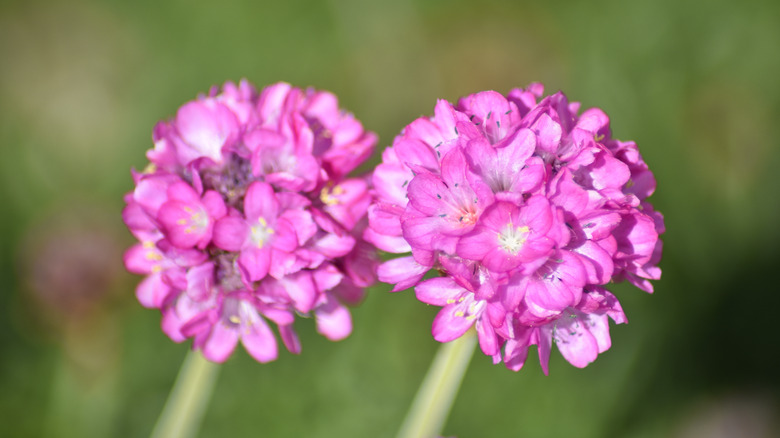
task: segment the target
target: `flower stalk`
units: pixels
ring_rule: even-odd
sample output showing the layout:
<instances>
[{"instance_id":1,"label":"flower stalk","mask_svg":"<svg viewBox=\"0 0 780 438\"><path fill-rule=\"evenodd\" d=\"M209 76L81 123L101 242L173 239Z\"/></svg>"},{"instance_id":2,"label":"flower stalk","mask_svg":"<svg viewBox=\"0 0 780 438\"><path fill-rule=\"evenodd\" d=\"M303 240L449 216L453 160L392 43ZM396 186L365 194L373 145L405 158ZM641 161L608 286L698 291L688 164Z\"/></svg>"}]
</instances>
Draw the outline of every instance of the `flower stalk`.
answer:
<instances>
[{"instance_id":1,"label":"flower stalk","mask_svg":"<svg viewBox=\"0 0 780 438\"><path fill-rule=\"evenodd\" d=\"M199 429L203 414L208 404L216 379L219 365L206 360L198 351L190 351L185 359L163 410L151 434L151 438L185 438L194 437Z\"/></svg>"},{"instance_id":2,"label":"flower stalk","mask_svg":"<svg viewBox=\"0 0 780 438\"><path fill-rule=\"evenodd\" d=\"M441 345L406 417L397 438L432 438L438 436L442 429L457 395L458 390L476 346L477 340L474 330L469 330L462 337Z\"/></svg>"}]
</instances>

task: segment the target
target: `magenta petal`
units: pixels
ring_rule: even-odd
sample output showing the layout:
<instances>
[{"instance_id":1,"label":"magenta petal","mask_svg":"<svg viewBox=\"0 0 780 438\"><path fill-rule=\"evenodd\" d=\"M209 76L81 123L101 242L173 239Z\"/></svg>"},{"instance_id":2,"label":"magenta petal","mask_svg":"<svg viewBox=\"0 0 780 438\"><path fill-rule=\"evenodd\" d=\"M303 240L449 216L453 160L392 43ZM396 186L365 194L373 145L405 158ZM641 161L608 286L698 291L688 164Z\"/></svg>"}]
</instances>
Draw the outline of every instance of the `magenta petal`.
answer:
<instances>
[{"instance_id":1,"label":"magenta petal","mask_svg":"<svg viewBox=\"0 0 780 438\"><path fill-rule=\"evenodd\" d=\"M397 254L411 252L411 247L407 241L401 236L389 236L377 233L373 229L369 228L364 231L363 239L373 245L378 249L391 253Z\"/></svg>"},{"instance_id":2,"label":"magenta petal","mask_svg":"<svg viewBox=\"0 0 780 438\"><path fill-rule=\"evenodd\" d=\"M587 283L592 284L605 284L609 282L612 276L614 268L614 264L611 255L593 241L588 240L572 251L580 256L580 260L585 268L587 277Z\"/></svg>"},{"instance_id":3,"label":"magenta petal","mask_svg":"<svg viewBox=\"0 0 780 438\"><path fill-rule=\"evenodd\" d=\"M450 277L436 277L424 281L420 283L415 287L415 291L417 299L425 303L442 307L452 303L458 296L468 291L459 285Z\"/></svg>"},{"instance_id":4,"label":"magenta petal","mask_svg":"<svg viewBox=\"0 0 780 438\"><path fill-rule=\"evenodd\" d=\"M569 318L564 316L556 322L552 332L558 348L561 353L568 362L577 367L582 368L586 366L597 358L599 350L599 346L597 340L586 328L586 322L578 317Z\"/></svg>"},{"instance_id":5,"label":"magenta petal","mask_svg":"<svg viewBox=\"0 0 780 438\"><path fill-rule=\"evenodd\" d=\"M294 251L299 245L298 235L296 233L295 227L288 221L284 218L280 218L275 227L271 245L276 249L281 251L290 253Z\"/></svg>"},{"instance_id":6,"label":"magenta petal","mask_svg":"<svg viewBox=\"0 0 780 438\"><path fill-rule=\"evenodd\" d=\"M583 324L585 324L591 334L596 340L598 347L598 352L602 353L608 350L611 346L611 340L609 332L608 321L607 315L588 314L590 315L583 315Z\"/></svg>"},{"instance_id":7,"label":"magenta petal","mask_svg":"<svg viewBox=\"0 0 780 438\"><path fill-rule=\"evenodd\" d=\"M537 349L541 367L545 375L549 375L549 361L552 345L552 328L550 323L538 329L536 333L537 335Z\"/></svg>"},{"instance_id":8,"label":"magenta petal","mask_svg":"<svg viewBox=\"0 0 780 438\"><path fill-rule=\"evenodd\" d=\"M214 362L222 363L227 359L234 350L239 340L239 334L237 330L228 327L224 324L220 323L215 323L205 343L202 347L203 356Z\"/></svg>"},{"instance_id":9,"label":"magenta petal","mask_svg":"<svg viewBox=\"0 0 780 438\"><path fill-rule=\"evenodd\" d=\"M452 149L443 157L441 165L441 176L443 181L446 185L454 188L467 185L468 184L466 175L468 168L465 155L460 147L456 147Z\"/></svg>"},{"instance_id":10,"label":"magenta petal","mask_svg":"<svg viewBox=\"0 0 780 438\"><path fill-rule=\"evenodd\" d=\"M405 216L402 221L403 233L403 238L412 246L416 248L427 249L433 249L435 240L440 237L443 226L442 221L439 217L421 216L423 217L413 217Z\"/></svg>"},{"instance_id":11,"label":"magenta petal","mask_svg":"<svg viewBox=\"0 0 780 438\"><path fill-rule=\"evenodd\" d=\"M430 268L426 266L421 265L415 261L413 257L409 256L390 260L380 265L377 272L380 281L396 285L393 289L394 292L406 289L418 283L423 276Z\"/></svg>"},{"instance_id":12,"label":"magenta petal","mask_svg":"<svg viewBox=\"0 0 780 438\"><path fill-rule=\"evenodd\" d=\"M501 161L510 164L510 169L514 172L518 172L525 163L527 159L531 157L536 147L536 137L532 131L524 127L513 134L500 144L497 150L498 156Z\"/></svg>"},{"instance_id":13,"label":"magenta petal","mask_svg":"<svg viewBox=\"0 0 780 438\"><path fill-rule=\"evenodd\" d=\"M152 273L164 258L164 257L152 242L141 244L135 244L125 252L123 258L126 269L132 273L145 275Z\"/></svg>"},{"instance_id":14,"label":"magenta petal","mask_svg":"<svg viewBox=\"0 0 780 438\"><path fill-rule=\"evenodd\" d=\"M122 211L122 217L129 230L141 240L138 233L152 233L156 231L157 226L153 219L147 214L139 203L131 200Z\"/></svg>"},{"instance_id":15,"label":"magenta petal","mask_svg":"<svg viewBox=\"0 0 780 438\"><path fill-rule=\"evenodd\" d=\"M524 365L528 355L528 345L510 339L506 341L505 352L505 356L504 361L507 368L513 371L520 371ZM547 374L546 370L544 374Z\"/></svg>"},{"instance_id":16,"label":"magenta petal","mask_svg":"<svg viewBox=\"0 0 780 438\"><path fill-rule=\"evenodd\" d=\"M526 305L531 313L542 318L554 315L574 304L574 295L570 289L559 281L550 281L530 280L527 286L524 300Z\"/></svg>"},{"instance_id":17,"label":"magenta petal","mask_svg":"<svg viewBox=\"0 0 780 438\"><path fill-rule=\"evenodd\" d=\"M306 271L302 271L297 274L285 277L280 283L284 286L285 291L293 302L297 310L304 313L309 312L313 307L317 297L317 293L316 288L310 273Z\"/></svg>"},{"instance_id":18,"label":"magenta petal","mask_svg":"<svg viewBox=\"0 0 780 438\"><path fill-rule=\"evenodd\" d=\"M151 216L156 217L159 209L164 202L168 201L168 194L167 190L170 185L177 181L181 181L179 176L164 174L159 176L155 175L149 177L145 177L138 182L133 194L133 199L142 207L145 212Z\"/></svg>"},{"instance_id":19,"label":"magenta petal","mask_svg":"<svg viewBox=\"0 0 780 438\"><path fill-rule=\"evenodd\" d=\"M332 264L326 264L312 272L314 282L317 289L319 292L327 291L337 286L344 279L344 274Z\"/></svg>"},{"instance_id":20,"label":"magenta petal","mask_svg":"<svg viewBox=\"0 0 780 438\"><path fill-rule=\"evenodd\" d=\"M144 280L143 279L136 289L136 296L142 306L149 308L160 308L168 295L170 294L171 288L162 281L162 276L158 273L147 276Z\"/></svg>"},{"instance_id":21,"label":"magenta petal","mask_svg":"<svg viewBox=\"0 0 780 438\"><path fill-rule=\"evenodd\" d=\"M552 225L553 215L550 205L546 197L535 195L527 200L526 204L521 209L519 213L519 222L528 226L534 234L542 235L547 233Z\"/></svg>"},{"instance_id":22,"label":"magenta petal","mask_svg":"<svg viewBox=\"0 0 780 438\"><path fill-rule=\"evenodd\" d=\"M279 208L279 204L274 193L273 188L269 184L255 180L248 188L244 200L244 212L248 221L253 222L259 218L263 218L269 222L277 216Z\"/></svg>"},{"instance_id":23,"label":"magenta petal","mask_svg":"<svg viewBox=\"0 0 780 438\"><path fill-rule=\"evenodd\" d=\"M580 116L576 126L579 128L589 131L595 134L604 129L609 130L609 118L600 108L589 108L583 112ZM608 134L607 130L606 134Z\"/></svg>"},{"instance_id":24,"label":"magenta petal","mask_svg":"<svg viewBox=\"0 0 780 438\"><path fill-rule=\"evenodd\" d=\"M512 254L501 249L496 246L486 253L482 260L483 265L492 272L501 273L509 271L519 266L522 260L519 254Z\"/></svg>"},{"instance_id":25,"label":"magenta petal","mask_svg":"<svg viewBox=\"0 0 780 438\"><path fill-rule=\"evenodd\" d=\"M461 257L467 259L480 261L490 252L498 247L498 243L495 232L482 227L478 226L468 234L460 238L456 247L456 253Z\"/></svg>"},{"instance_id":26,"label":"magenta petal","mask_svg":"<svg viewBox=\"0 0 780 438\"><path fill-rule=\"evenodd\" d=\"M275 360L278 356L277 344L274 336L268 324L260 317L256 314L251 319L251 324L242 324L241 329L241 341L244 347L251 356L261 363L266 363Z\"/></svg>"},{"instance_id":27,"label":"magenta petal","mask_svg":"<svg viewBox=\"0 0 780 438\"><path fill-rule=\"evenodd\" d=\"M323 335L330 340L335 341L341 340L349 336L352 330L352 322L349 310L334 298L330 296L325 304L315 309L316 324L318 333Z\"/></svg>"},{"instance_id":28,"label":"magenta petal","mask_svg":"<svg viewBox=\"0 0 780 438\"><path fill-rule=\"evenodd\" d=\"M398 206L405 206L407 203L407 186L413 177L409 169L398 164L379 164L375 169L372 176L373 184L379 199L381 199Z\"/></svg>"},{"instance_id":29,"label":"magenta petal","mask_svg":"<svg viewBox=\"0 0 780 438\"><path fill-rule=\"evenodd\" d=\"M447 193L449 189L439 178L431 174L419 174L411 180L408 186L408 192L409 202L418 210L426 215L435 215L439 213L443 203L443 195Z\"/></svg>"},{"instance_id":30,"label":"magenta petal","mask_svg":"<svg viewBox=\"0 0 780 438\"><path fill-rule=\"evenodd\" d=\"M508 202L497 202L485 209L485 210L480 218L479 224L486 228L485 233L488 230L496 232L502 231L508 223L512 221L512 218L517 216L518 208L516 205Z\"/></svg>"},{"instance_id":31,"label":"magenta petal","mask_svg":"<svg viewBox=\"0 0 780 438\"><path fill-rule=\"evenodd\" d=\"M335 258L342 257L349 253L353 248L355 244L355 239L351 236L346 234L341 236L329 233L321 238L317 239L311 247L313 249L319 252L328 258Z\"/></svg>"},{"instance_id":32,"label":"magenta petal","mask_svg":"<svg viewBox=\"0 0 780 438\"><path fill-rule=\"evenodd\" d=\"M283 342L288 351L294 354L300 354L301 350L301 346L300 341L296 333L292 327L292 325L280 325L278 329Z\"/></svg>"},{"instance_id":33,"label":"magenta petal","mask_svg":"<svg viewBox=\"0 0 780 438\"><path fill-rule=\"evenodd\" d=\"M180 331L182 324L181 320L172 308L166 308L162 310L161 329L169 338L175 342L180 343L187 339Z\"/></svg>"},{"instance_id":34,"label":"magenta petal","mask_svg":"<svg viewBox=\"0 0 780 438\"><path fill-rule=\"evenodd\" d=\"M307 241L315 235L317 231L317 225L314 221L312 215L308 211L302 210L288 210L282 214L281 218L289 222L297 236L299 246L305 245Z\"/></svg>"},{"instance_id":35,"label":"magenta petal","mask_svg":"<svg viewBox=\"0 0 780 438\"><path fill-rule=\"evenodd\" d=\"M560 124L556 123L548 114L542 114L534 124L531 129L537 133L537 149L544 154L555 154L557 151L560 144L562 130Z\"/></svg>"},{"instance_id":36,"label":"magenta petal","mask_svg":"<svg viewBox=\"0 0 780 438\"><path fill-rule=\"evenodd\" d=\"M177 150L183 165L200 157L207 157L218 163L222 161L222 147L238 134L238 122L234 114L226 106L211 100L189 102L180 108L176 117L176 127L179 134L186 144L186 148Z\"/></svg>"},{"instance_id":37,"label":"magenta petal","mask_svg":"<svg viewBox=\"0 0 780 438\"><path fill-rule=\"evenodd\" d=\"M497 336L493 328L487 318L480 318L476 323L479 343L480 347L485 355L492 356L498 353L500 345L499 345Z\"/></svg>"},{"instance_id":38,"label":"magenta petal","mask_svg":"<svg viewBox=\"0 0 780 438\"><path fill-rule=\"evenodd\" d=\"M432 148L418 139L401 139L393 143L393 147L400 161L405 164L410 165L418 165L433 170L439 167L437 158Z\"/></svg>"},{"instance_id":39,"label":"magenta petal","mask_svg":"<svg viewBox=\"0 0 780 438\"><path fill-rule=\"evenodd\" d=\"M221 195L215 191L209 190L203 195L202 202L208 213L210 218L214 221L218 220L227 214L227 209Z\"/></svg>"},{"instance_id":40,"label":"magenta petal","mask_svg":"<svg viewBox=\"0 0 780 438\"><path fill-rule=\"evenodd\" d=\"M212 240L215 246L226 251L230 251L237 252L242 248L247 239L249 228L244 219L236 217L228 216L217 221L214 227Z\"/></svg>"},{"instance_id":41,"label":"magenta petal","mask_svg":"<svg viewBox=\"0 0 780 438\"><path fill-rule=\"evenodd\" d=\"M241 251L238 261L242 268L246 270L249 280L253 282L260 280L268 274L271 258L271 251L268 247L258 248L253 246L249 246Z\"/></svg>"},{"instance_id":42,"label":"magenta petal","mask_svg":"<svg viewBox=\"0 0 780 438\"><path fill-rule=\"evenodd\" d=\"M368 218L370 226L375 232L385 235L394 236L402 235L400 219L404 209L387 204L381 203L376 203L369 206L368 211Z\"/></svg>"},{"instance_id":43,"label":"magenta petal","mask_svg":"<svg viewBox=\"0 0 780 438\"><path fill-rule=\"evenodd\" d=\"M474 319L466 317L458 305L447 305L437 315L434 320L432 326L432 334L435 340L442 342L449 342L458 338L464 334L474 323Z\"/></svg>"},{"instance_id":44,"label":"magenta petal","mask_svg":"<svg viewBox=\"0 0 780 438\"><path fill-rule=\"evenodd\" d=\"M192 248L201 241L207 231L207 222L201 222L198 220L208 221L207 213L198 205L185 203L180 201L168 201L160 209L158 215L158 219L165 229L165 233L170 242L176 246L183 249Z\"/></svg>"},{"instance_id":45,"label":"magenta petal","mask_svg":"<svg viewBox=\"0 0 780 438\"><path fill-rule=\"evenodd\" d=\"M186 274L187 292L190 298L197 301L205 299L211 295L214 281L214 262L208 262L198 266L188 269Z\"/></svg>"},{"instance_id":46,"label":"magenta petal","mask_svg":"<svg viewBox=\"0 0 780 438\"><path fill-rule=\"evenodd\" d=\"M516 333L515 337L507 340L505 347L505 364L508 369L515 371L519 371L523 366L527 358L528 352L528 347L534 343L534 335L537 329L531 328L524 328ZM546 364L542 367L546 375Z\"/></svg>"}]
</instances>

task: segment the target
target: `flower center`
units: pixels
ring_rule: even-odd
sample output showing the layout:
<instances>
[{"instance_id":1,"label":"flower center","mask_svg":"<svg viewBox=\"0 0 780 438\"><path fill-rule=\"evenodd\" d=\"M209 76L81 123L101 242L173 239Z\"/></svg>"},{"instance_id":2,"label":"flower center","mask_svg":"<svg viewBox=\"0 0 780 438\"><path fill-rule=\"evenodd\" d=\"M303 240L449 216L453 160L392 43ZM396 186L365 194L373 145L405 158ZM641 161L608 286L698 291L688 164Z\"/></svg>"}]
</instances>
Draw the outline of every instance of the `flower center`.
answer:
<instances>
[{"instance_id":1,"label":"flower center","mask_svg":"<svg viewBox=\"0 0 780 438\"><path fill-rule=\"evenodd\" d=\"M260 217L255 225L251 227L251 240L258 248L262 248L269 238L275 233L274 229L268 226L267 222L264 218Z\"/></svg>"},{"instance_id":2,"label":"flower center","mask_svg":"<svg viewBox=\"0 0 780 438\"><path fill-rule=\"evenodd\" d=\"M523 226L515 227L508 223L503 232L498 233L498 238L499 244L503 250L514 255L518 253L526 241L530 230L528 226Z\"/></svg>"},{"instance_id":3,"label":"flower center","mask_svg":"<svg viewBox=\"0 0 780 438\"><path fill-rule=\"evenodd\" d=\"M344 193L344 189L340 185L332 186L332 184L328 184L328 185L322 188L320 195L320 200L326 205L335 205L339 203L339 199L335 197Z\"/></svg>"},{"instance_id":4,"label":"flower center","mask_svg":"<svg viewBox=\"0 0 780 438\"><path fill-rule=\"evenodd\" d=\"M207 212L202 209L194 210L190 206L185 206L184 211L189 214L189 218L183 218L176 221L180 225L186 225L185 233L190 234L196 232L201 232L209 226L209 217Z\"/></svg>"}]
</instances>

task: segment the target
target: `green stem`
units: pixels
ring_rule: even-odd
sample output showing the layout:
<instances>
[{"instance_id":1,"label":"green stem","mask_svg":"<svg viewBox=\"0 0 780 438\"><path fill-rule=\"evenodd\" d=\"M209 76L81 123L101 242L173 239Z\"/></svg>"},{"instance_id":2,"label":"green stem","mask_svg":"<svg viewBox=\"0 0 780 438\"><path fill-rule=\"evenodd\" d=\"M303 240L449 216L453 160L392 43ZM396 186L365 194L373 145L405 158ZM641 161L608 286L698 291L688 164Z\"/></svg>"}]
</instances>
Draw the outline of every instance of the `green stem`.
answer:
<instances>
[{"instance_id":1,"label":"green stem","mask_svg":"<svg viewBox=\"0 0 780 438\"><path fill-rule=\"evenodd\" d=\"M198 351L190 351L185 359L173 388L152 432L151 438L189 438L194 437L199 429L203 414L208 404L216 378L219 366L206 360Z\"/></svg>"},{"instance_id":2,"label":"green stem","mask_svg":"<svg viewBox=\"0 0 780 438\"><path fill-rule=\"evenodd\" d=\"M443 427L456 396L461 382L476 346L477 340L473 328L457 339L441 346L419 390L402 426L397 438L432 438L438 436Z\"/></svg>"}]
</instances>

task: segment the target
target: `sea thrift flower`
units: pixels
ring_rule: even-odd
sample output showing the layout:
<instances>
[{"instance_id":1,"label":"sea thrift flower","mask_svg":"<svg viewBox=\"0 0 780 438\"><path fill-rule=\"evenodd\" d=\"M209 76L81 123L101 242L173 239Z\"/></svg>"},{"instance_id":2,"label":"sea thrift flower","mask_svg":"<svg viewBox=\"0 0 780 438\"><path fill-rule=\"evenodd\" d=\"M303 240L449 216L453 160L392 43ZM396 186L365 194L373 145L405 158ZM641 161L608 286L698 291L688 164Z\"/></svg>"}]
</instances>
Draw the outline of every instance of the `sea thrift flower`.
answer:
<instances>
[{"instance_id":1,"label":"sea thrift flower","mask_svg":"<svg viewBox=\"0 0 780 438\"><path fill-rule=\"evenodd\" d=\"M295 88L282 82L259 92L245 80L237 85L229 82L182 106L173 119L158 123L153 132L154 148L146 154L152 163L142 172L133 172L135 188L125 198L124 222L139 241L124 254L127 270L146 276L137 289L137 297L143 306L162 310L162 330L177 343L192 337L194 346L212 361L221 362L228 358L239 342L260 363L277 358L277 343L271 327L275 324L287 349L295 354L302 350L293 326L296 314L315 317L317 330L331 341L349 336L353 325L345 304L355 304L362 299L364 288L374 283L377 260L373 247L362 239L370 199L370 179L346 176L369 156L377 139L351 115L339 109L337 99L331 93Z\"/></svg>"},{"instance_id":2,"label":"sea thrift flower","mask_svg":"<svg viewBox=\"0 0 780 438\"><path fill-rule=\"evenodd\" d=\"M650 280L660 279L661 242L658 237L664 230L663 217L645 200L655 190L655 180L634 143L612 139L607 115L595 107L578 115L579 103L570 103L562 92L542 98L543 86L533 83L528 89L514 89L505 96L489 90L461 98L456 106L442 100L435 105L434 117L421 117L407 126L382 155L382 162L373 173L374 201L368 210L369 226L363 236L384 251L407 255L384 262L378 269L379 279L395 285L394 291L415 287L417 298L426 303L443 307L433 322L432 337L441 342L453 341L475 325L482 352L515 371L525 363L530 345L536 345L545 375L552 344L575 366L584 367L611 346L607 319L620 323L627 321L618 301L603 285L624 279L651 293ZM421 280L433 268L441 276Z\"/></svg>"}]
</instances>

